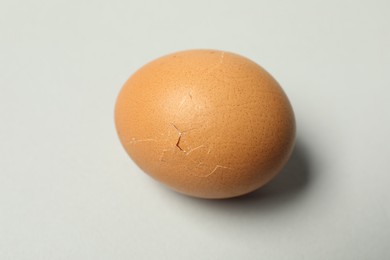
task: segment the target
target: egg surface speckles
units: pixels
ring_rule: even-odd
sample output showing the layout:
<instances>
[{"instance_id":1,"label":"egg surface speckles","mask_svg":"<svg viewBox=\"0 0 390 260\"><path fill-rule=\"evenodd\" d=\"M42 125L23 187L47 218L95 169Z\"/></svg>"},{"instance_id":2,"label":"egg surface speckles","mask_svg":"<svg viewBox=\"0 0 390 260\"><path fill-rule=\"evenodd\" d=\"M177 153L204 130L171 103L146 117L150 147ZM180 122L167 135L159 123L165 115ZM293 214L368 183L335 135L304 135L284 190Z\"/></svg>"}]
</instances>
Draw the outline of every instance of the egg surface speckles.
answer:
<instances>
[{"instance_id":1,"label":"egg surface speckles","mask_svg":"<svg viewBox=\"0 0 390 260\"><path fill-rule=\"evenodd\" d=\"M279 172L290 156L295 138L295 123L293 111L288 98L274 78L260 66L248 59L234 53L212 50L189 50L168 55L148 63L131 76L124 85L118 97L115 110L115 121L120 141L129 155L139 167L155 179L177 191L192 196L206 198L226 198L238 196L255 190L269 181Z\"/></svg>"}]
</instances>

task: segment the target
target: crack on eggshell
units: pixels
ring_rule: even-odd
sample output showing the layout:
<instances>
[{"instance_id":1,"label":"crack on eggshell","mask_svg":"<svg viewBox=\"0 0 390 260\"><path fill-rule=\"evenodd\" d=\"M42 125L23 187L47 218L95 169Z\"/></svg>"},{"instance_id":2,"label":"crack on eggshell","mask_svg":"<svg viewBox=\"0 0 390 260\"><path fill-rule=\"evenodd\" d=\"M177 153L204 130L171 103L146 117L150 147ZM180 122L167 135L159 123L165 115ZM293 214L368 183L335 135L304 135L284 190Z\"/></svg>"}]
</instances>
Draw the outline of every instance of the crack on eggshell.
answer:
<instances>
[{"instance_id":1,"label":"crack on eggshell","mask_svg":"<svg viewBox=\"0 0 390 260\"><path fill-rule=\"evenodd\" d=\"M178 112L179 112L187 99L188 97L186 96L188 95L184 96L180 103L179 102Z\"/></svg>"},{"instance_id":2,"label":"crack on eggshell","mask_svg":"<svg viewBox=\"0 0 390 260\"><path fill-rule=\"evenodd\" d=\"M178 149L182 151L185 152L180 146L181 136L182 138L182 133L179 133L179 135L176 145L177 148L180 148Z\"/></svg>"},{"instance_id":3,"label":"crack on eggshell","mask_svg":"<svg viewBox=\"0 0 390 260\"><path fill-rule=\"evenodd\" d=\"M219 65L221 65L223 63L224 59L225 52L223 51L222 51L220 56Z\"/></svg>"},{"instance_id":4,"label":"crack on eggshell","mask_svg":"<svg viewBox=\"0 0 390 260\"><path fill-rule=\"evenodd\" d=\"M171 149L164 149L161 154L159 158L160 163L161 162L165 162L163 159L164 156L166 152L171 151Z\"/></svg>"},{"instance_id":5,"label":"crack on eggshell","mask_svg":"<svg viewBox=\"0 0 390 260\"><path fill-rule=\"evenodd\" d=\"M194 151L200 148L204 147L204 145L199 145L201 146L198 146L189 150L190 151L186 152L186 156L193 152Z\"/></svg>"},{"instance_id":6,"label":"crack on eggshell","mask_svg":"<svg viewBox=\"0 0 390 260\"><path fill-rule=\"evenodd\" d=\"M213 66L209 67L204 71L206 76L207 75L208 75L212 73L217 69L224 63L225 57L225 53L226 52L222 51L220 53L219 60L217 57L217 60Z\"/></svg>"},{"instance_id":7,"label":"crack on eggshell","mask_svg":"<svg viewBox=\"0 0 390 260\"><path fill-rule=\"evenodd\" d=\"M127 143L131 144L135 144L143 142L155 142L158 140L152 139L141 139L131 138L131 140Z\"/></svg>"},{"instance_id":8,"label":"crack on eggshell","mask_svg":"<svg viewBox=\"0 0 390 260\"><path fill-rule=\"evenodd\" d=\"M179 135L178 136L177 142L176 142L175 146L181 151L186 153L189 151L187 151L180 146L180 144L181 140L184 135L184 133L191 131L196 129L197 128L193 128L183 131L182 131L173 123L170 124L175 128ZM199 148L198 146L197 148Z\"/></svg>"},{"instance_id":9,"label":"crack on eggshell","mask_svg":"<svg viewBox=\"0 0 390 260\"><path fill-rule=\"evenodd\" d=\"M203 176L196 175L197 177L206 178L207 178L216 173L218 169L229 169L231 170L232 168L225 166L220 165L216 165L212 171L208 174Z\"/></svg>"},{"instance_id":10,"label":"crack on eggshell","mask_svg":"<svg viewBox=\"0 0 390 260\"><path fill-rule=\"evenodd\" d=\"M187 101L188 97L192 100L193 96L192 97L192 92L191 89L188 93L188 94L185 95L180 102L179 105L177 112L174 117L178 114L177 113L181 111L182 107L185 103Z\"/></svg>"},{"instance_id":11,"label":"crack on eggshell","mask_svg":"<svg viewBox=\"0 0 390 260\"><path fill-rule=\"evenodd\" d=\"M200 145L196 147L191 149L186 152L180 148L180 145L178 148L182 152L184 152L184 156L187 158L183 157L181 158L185 160L189 159L191 162L197 164L189 167L185 167L187 168L187 173L195 177L202 178L208 178L213 175L217 174L220 170L224 169L233 170L233 168L219 164L215 165L215 166L212 170L207 173L207 168L211 169L210 165L203 160L195 160L191 158L190 154L195 151L202 148L206 148L207 150L208 151L203 155L207 155L206 156L210 153L210 148L207 148L208 147L204 145ZM173 160L165 160L164 157L165 157L167 152L174 152L174 148L169 149L163 149L159 157L160 167L163 166L160 164L165 163L176 162L180 158L175 157L177 158L172 157Z\"/></svg>"},{"instance_id":12,"label":"crack on eggshell","mask_svg":"<svg viewBox=\"0 0 390 260\"><path fill-rule=\"evenodd\" d=\"M211 175L217 171L217 169L222 168L226 169L230 169L232 168L220 165L216 165L215 168L206 176L210 176Z\"/></svg>"},{"instance_id":13,"label":"crack on eggshell","mask_svg":"<svg viewBox=\"0 0 390 260\"><path fill-rule=\"evenodd\" d=\"M174 128L176 129L179 134L178 139L176 143L176 147L180 150L184 152L185 152L182 148L181 146L180 148L180 143L183 132L179 130L179 129L175 124L171 123Z\"/></svg>"}]
</instances>

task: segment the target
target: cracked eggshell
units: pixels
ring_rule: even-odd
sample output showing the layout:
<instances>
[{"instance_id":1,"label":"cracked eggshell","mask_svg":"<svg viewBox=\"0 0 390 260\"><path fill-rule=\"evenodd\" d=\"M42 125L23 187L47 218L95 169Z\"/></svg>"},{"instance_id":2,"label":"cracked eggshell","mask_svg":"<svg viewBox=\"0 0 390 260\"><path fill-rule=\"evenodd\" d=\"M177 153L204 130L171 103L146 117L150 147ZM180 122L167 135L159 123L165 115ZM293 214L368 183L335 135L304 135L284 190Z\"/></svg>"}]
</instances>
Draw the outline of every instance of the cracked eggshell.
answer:
<instances>
[{"instance_id":1,"label":"cracked eggshell","mask_svg":"<svg viewBox=\"0 0 390 260\"><path fill-rule=\"evenodd\" d=\"M262 186L276 175L289 158L295 140L295 124L293 110L287 97L275 79L260 66L248 59L232 53L213 50L190 50L164 56L145 65L129 78L123 87L118 97L115 110L115 122L120 141L129 155L139 167L155 179L180 192L188 195L205 198L227 198L246 194Z\"/></svg>"}]
</instances>

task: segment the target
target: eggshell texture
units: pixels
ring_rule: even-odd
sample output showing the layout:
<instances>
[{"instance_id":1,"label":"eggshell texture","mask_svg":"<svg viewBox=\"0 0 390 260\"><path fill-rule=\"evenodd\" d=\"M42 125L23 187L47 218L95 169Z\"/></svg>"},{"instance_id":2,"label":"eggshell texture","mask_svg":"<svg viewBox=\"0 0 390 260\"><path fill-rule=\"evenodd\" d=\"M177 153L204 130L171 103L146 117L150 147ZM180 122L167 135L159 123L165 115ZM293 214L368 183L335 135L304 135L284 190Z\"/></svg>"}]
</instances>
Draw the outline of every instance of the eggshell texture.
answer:
<instances>
[{"instance_id":1,"label":"eggshell texture","mask_svg":"<svg viewBox=\"0 0 390 260\"><path fill-rule=\"evenodd\" d=\"M152 177L179 192L196 197L209 198L226 198L238 196L252 191L262 186L275 176L289 158L295 140L295 123L293 111L287 97L275 79L260 66L248 59L236 54L213 50L190 50L167 55L149 63L137 71L124 85L118 97L115 112L116 127L121 142L127 152L137 165Z\"/></svg>"}]
</instances>

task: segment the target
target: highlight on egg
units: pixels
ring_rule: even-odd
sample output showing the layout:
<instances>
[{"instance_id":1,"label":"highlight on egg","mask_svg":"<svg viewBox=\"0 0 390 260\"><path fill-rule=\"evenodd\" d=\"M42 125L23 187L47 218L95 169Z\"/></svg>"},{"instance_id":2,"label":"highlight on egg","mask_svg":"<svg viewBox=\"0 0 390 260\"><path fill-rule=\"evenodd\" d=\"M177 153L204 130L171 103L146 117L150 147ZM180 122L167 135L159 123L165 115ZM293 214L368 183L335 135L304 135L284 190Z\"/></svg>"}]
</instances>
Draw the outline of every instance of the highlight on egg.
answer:
<instances>
[{"instance_id":1,"label":"highlight on egg","mask_svg":"<svg viewBox=\"0 0 390 260\"><path fill-rule=\"evenodd\" d=\"M206 198L228 198L242 195L255 190L267 183L280 171L287 161L294 146L295 134L295 121L292 107L285 93L275 79L265 70L254 62L242 56L229 52L214 50L189 50L166 55L144 65L129 78L122 88L118 96L115 109L115 123L119 138L126 152L141 169L155 179L176 191L195 197Z\"/></svg>"}]
</instances>

